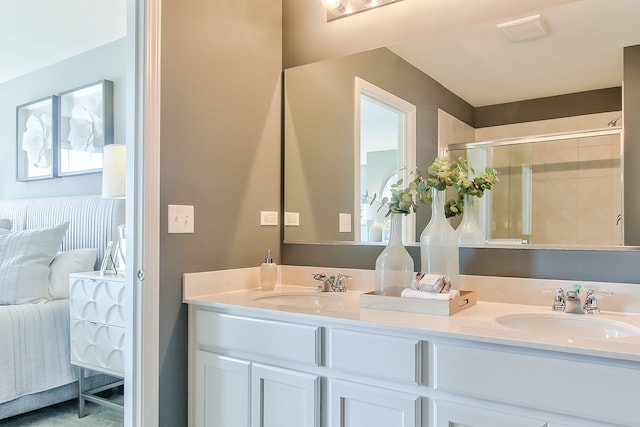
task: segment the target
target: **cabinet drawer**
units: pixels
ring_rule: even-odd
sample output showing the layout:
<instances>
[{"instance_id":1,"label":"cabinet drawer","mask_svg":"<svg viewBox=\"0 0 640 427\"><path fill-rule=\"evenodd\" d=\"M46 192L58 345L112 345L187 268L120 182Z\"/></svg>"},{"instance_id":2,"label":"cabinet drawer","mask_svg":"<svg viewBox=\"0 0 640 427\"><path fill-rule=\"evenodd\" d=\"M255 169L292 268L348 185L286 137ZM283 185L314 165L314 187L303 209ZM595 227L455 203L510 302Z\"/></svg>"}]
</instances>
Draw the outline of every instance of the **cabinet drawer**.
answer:
<instances>
[{"instance_id":1,"label":"cabinet drawer","mask_svg":"<svg viewBox=\"0 0 640 427\"><path fill-rule=\"evenodd\" d=\"M365 333L336 329L332 329L329 333L329 367L343 371L396 381L410 383L418 383L420 376L421 342L416 339L412 339Z\"/></svg>"},{"instance_id":2,"label":"cabinet drawer","mask_svg":"<svg viewBox=\"0 0 640 427\"><path fill-rule=\"evenodd\" d=\"M71 319L83 320L123 327L125 326L124 302L125 294L125 282L83 278L76 278L72 277L70 280L70 315Z\"/></svg>"},{"instance_id":3,"label":"cabinet drawer","mask_svg":"<svg viewBox=\"0 0 640 427\"><path fill-rule=\"evenodd\" d=\"M314 365L319 365L320 359L320 347L321 327L293 324L289 323L221 314L205 310L196 310L197 324L196 339L198 344L268 356L284 360Z\"/></svg>"},{"instance_id":4,"label":"cabinet drawer","mask_svg":"<svg viewBox=\"0 0 640 427\"><path fill-rule=\"evenodd\" d=\"M125 332L124 328L89 322L71 319L70 323L71 359L71 363L91 369L92 368L102 371L122 376L124 372L124 358Z\"/></svg>"},{"instance_id":5,"label":"cabinet drawer","mask_svg":"<svg viewBox=\"0 0 640 427\"><path fill-rule=\"evenodd\" d=\"M640 388L640 368L613 366L581 360L570 360L554 357L554 353L536 355L524 354L486 348L475 348L445 344L435 344L435 389L496 401L586 418L603 422L630 425L637 424L637 392Z\"/></svg>"}]
</instances>

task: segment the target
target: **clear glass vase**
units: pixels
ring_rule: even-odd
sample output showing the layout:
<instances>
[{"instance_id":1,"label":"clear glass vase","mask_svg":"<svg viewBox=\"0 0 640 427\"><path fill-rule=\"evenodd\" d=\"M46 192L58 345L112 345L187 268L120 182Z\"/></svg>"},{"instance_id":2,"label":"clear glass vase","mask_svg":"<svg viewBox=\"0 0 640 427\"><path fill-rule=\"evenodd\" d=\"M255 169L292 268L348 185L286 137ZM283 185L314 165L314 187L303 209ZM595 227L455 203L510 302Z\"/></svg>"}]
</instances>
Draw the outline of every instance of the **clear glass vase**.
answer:
<instances>
[{"instance_id":1,"label":"clear glass vase","mask_svg":"<svg viewBox=\"0 0 640 427\"><path fill-rule=\"evenodd\" d=\"M421 271L429 273L445 275L450 280L455 283L458 273L458 245L456 233L449 223L445 216L444 206L445 200L445 191L439 191L432 188L432 214L429 222L421 234L420 239Z\"/></svg>"},{"instance_id":2,"label":"clear glass vase","mask_svg":"<svg viewBox=\"0 0 640 427\"><path fill-rule=\"evenodd\" d=\"M391 214L389 242L376 261L375 270L375 294L399 296L403 288L408 287L414 277L414 264L413 260L403 244L402 239L402 214Z\"/></svg>"},{"instance_id":3,"label":"clear glass vase","mask_svg":"<svg viewBox=\"0 0 640 427\"><path fill-rule=\"evenodd\" d=\"M476 199L474 196L464 195L463 216L461 222L456 230L457 238L459 244L484 244L486 241L486 237L484 232L480 227L476 219L476 213L474 207Z\"/></svg>"}]
</instances>

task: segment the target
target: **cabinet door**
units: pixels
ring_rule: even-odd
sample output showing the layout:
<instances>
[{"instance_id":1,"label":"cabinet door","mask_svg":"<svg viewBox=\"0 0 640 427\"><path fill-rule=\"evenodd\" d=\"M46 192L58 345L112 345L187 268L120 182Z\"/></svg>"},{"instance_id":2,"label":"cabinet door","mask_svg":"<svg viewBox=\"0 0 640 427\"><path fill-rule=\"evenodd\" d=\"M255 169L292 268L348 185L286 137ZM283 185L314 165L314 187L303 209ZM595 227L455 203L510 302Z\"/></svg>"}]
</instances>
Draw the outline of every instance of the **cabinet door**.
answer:
<instances>
[{"instance_id":1,"label":"cabinet door","mask_svg":"<svg viewBox=\"0 0 640 427\"><path fill-rule=\"evenodd\" d=\"M496 427L500 426L519 427L546 427L548 424L544 421L505 414L448 402L435 402L436 418L435 427Z\"/></svg>"},{"instance_id":2,"label":"cabinet door","mask_svg":"<svg viewBox=\"0 0 640 427\"><path fill-rule=\"evenodd\" d=\"M342 381L334 380L330 382L329 408L330 412L330 427L418 427L420 420L420 397L415 395L384 389Z\"/></svg>"},{"instance_id":3,"label":"cabinet door","mask_svg":"<svg viewBox=\"0 0 640 427\"><path fill-rule=\"evenodd\" d=\"M251 427L319 427L320 413L320 380L318 376L253 363L251 371Z\"/></svg>"},{"instance_id":4,"label":"cabinet door","mask_svg":"<svg viewBox=\"0 0 640 427\"><path fill-rule=\"evenodd\" d=\"M249 427L250 375L250 362L234 359L203 351L197 351L196 355L195 390L195 426L200 427L215 427L228 426Z\"/></svg>"}]
</instances>

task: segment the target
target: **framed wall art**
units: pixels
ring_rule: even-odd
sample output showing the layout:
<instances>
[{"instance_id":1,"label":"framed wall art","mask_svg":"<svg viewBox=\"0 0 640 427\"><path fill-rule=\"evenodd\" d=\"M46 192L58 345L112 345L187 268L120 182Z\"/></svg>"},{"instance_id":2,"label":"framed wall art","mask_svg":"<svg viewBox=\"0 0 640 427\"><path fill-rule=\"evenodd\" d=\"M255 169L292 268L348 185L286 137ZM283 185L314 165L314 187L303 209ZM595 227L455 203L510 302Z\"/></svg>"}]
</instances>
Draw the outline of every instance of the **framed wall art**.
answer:
<instances>
[{"instance_id":1,"label":"framed wall art","mask_svg":"<svg viewBox=\"0 0 640 427\"><path fill-rule=\"evenodd\" d=\"M54 177L54 156L58 133L57 127L58 105L58 96L52 96L25 104L16 107L16 134L17 148L16 162L16 181L27 181Z\"/></svg>"},{"instance_id":2,"label":"framed wall art","mask_svg":"<svg viewBox=\"0 0 640 427\"><path fill-rule=\"evenodd\" d=\"M57 152L57 175L61 176L100 172L102 168L102 150L105 145L113 143L113 81L103 80L98 82L59 94L59 109L60 113L58 147Z\"/></svg>"}]
</instances>

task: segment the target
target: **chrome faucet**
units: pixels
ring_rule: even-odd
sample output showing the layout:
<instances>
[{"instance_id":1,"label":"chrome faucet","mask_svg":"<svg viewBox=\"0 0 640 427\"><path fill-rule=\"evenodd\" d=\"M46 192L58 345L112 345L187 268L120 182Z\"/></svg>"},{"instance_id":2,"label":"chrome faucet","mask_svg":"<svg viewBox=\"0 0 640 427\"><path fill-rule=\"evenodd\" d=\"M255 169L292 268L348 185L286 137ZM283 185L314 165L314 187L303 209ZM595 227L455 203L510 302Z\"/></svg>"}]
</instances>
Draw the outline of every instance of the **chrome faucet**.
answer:
<instances>
[{"instance_id":1,"label":"chrome faucet","mask_svg":"<svg viewBox=\"0 0 640 427\"><path fill-rule=\"evenodd\" d=\"M314 280L320 281L322 283L317 287L323 292L345 292L346 290L344 279L351 279L351 276L340 274L336 276L327 276L323 273L318 273L313 275Z\"/></svg>"},{"instance_id":2,"label":"chrome faucet","mask_svg":"<svg viewBox=\"0 0 640 427\"><path fill-rule=\"evenodd\" d=\"M568 313L581 314L600 314L600 309L597 304L596 295L611 295L611 292L597 292L592 289L588 290L583 304L580 298L580 285L574 285L574 290L565 292L562 288L552 289L543 289L542 292L555 292L554 302L551 308L555 311L560 311Z\"/></svg>"},{"instance_id":3,"label":"chrome faucet","mask_svg":"<svg viewBox=\"0 0 640 427\"><path fill-rule=\"evenodd\" d=\"M566 291L566 304L564 312L568 313L581 314L583 313L582 303L580 298L579 291Z\"/></svg>"}]
</instances>

